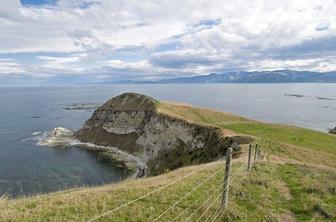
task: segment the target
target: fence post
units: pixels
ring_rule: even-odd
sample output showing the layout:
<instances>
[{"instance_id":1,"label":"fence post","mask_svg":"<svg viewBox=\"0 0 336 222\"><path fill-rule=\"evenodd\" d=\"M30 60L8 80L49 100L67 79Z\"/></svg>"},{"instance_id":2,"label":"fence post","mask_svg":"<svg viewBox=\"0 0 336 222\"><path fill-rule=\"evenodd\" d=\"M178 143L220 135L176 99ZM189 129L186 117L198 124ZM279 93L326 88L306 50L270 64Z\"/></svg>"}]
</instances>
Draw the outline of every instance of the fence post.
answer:
<instances>
[{"instance_id":1,"label":"fence post","mask_svg":"<svg viewBox=\"0 0 336 222\"><path fill-rule=\"evenodd\" d=\"M251 170L252 162L252 147L253 149L252 144L249 145L248 160L248 169L246 170L250 171Z\"/></svg>"},{"instance_id":2,"label":"fence post","mask_svg":"<svg viewBox=\"0 0 336 222\"><path fill-rule=\"evenodd\" d=\"M254 161L258 160L257 159L258 145L259 144L255 144L254 158Z\"/></svg>"},{"instance_id":3,"label":"fence post","mask_svg":"<svg viewBox=\"0 0 336 222\"><path fill-rule=\"evenodd\" d=\"M260 161L261 157L261 149L258 149L258 158Z\"/></svg>"},{"instance_id":4,"label":"fence post","mask_svg":"<svg viewBox=\"0 0 336 222\"><path fill-rule=\"evenodd\" d=\"M232 155L232 148L230 148L227 150L226 157L225 171L224 180L223 188L222 203L222 209L226 209L228 205L228 198L230 182L231 165Z\"/></svg>"}]
</instances>

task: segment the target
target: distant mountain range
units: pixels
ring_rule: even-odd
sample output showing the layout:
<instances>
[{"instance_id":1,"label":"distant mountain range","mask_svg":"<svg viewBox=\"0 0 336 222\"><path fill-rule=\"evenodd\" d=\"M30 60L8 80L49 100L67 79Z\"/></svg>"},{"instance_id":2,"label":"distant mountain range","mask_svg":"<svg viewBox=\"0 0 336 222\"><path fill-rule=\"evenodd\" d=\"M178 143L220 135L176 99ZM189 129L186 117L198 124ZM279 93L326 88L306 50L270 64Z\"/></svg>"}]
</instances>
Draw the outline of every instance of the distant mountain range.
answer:
<instances>
[{"instance_id":1,"label":"distant mountain range","mask_svg":"<svg viewBox=\"0 0 336 222\"><path fill-rule=\"evenodd\" d=\"M165 84L192 83L336 83L336 71L320 73L320 72L303 71L283 70L277 70L275 71L254 71L250 72L244 71L237 71L221 73L222 74L213 73L206 75L202 75L187 77L182 77L169 79L165 79L156 81L122 81L117 83L130 84L128 83L145 84Z\"/></svg>"}]
</instances>

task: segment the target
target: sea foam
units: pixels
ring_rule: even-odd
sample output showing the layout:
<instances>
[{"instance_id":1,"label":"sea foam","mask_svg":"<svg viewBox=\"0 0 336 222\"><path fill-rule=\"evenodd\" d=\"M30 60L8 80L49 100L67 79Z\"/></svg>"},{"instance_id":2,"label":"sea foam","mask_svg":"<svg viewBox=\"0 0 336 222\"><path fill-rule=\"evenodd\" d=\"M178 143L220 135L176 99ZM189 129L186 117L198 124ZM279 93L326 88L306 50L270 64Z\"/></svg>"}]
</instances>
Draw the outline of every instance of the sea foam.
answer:
<instances>
[{"instance_id":1,"label":"sea foam","mask_svg":"<svg viewBox=\"0 0 336 222\"><path fill-rule=\"evenodd\" d=\"M61 127L57 127L50 130L52 131L47 131L35 137L36 143L37 145L46 146L57 146L62 147L70 145L74 143L79 142L75 139L74 134L74 132L68 129Z\"/></svg>"}]
</instances>

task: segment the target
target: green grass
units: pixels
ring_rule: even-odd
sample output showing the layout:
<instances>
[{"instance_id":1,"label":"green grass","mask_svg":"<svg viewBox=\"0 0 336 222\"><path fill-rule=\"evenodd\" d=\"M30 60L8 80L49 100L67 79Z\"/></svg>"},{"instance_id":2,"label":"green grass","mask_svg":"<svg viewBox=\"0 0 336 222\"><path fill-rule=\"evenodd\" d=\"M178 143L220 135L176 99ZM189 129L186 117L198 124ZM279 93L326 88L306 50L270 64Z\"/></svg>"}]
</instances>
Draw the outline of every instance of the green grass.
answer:
<instances>
[{"instance_id":1,"label":"green grass","mask_svg":"<svg viewBox=\"0 0 336 222\"><path fill-rule=\"evenodd\" d=\"M244 212L240 221L278 221L284 214L288 214L298 221L336 221L336 196L332 190L336 183L336 171L323 170L310 167L290 164L284 164L278 165L267 162L258 164L252 173L250 174L248 179L242 181L241 189L241 193L237 195L235 201L240 208L239 212ZM251 220L245 218L254 218ZM317 206L321 207L318 210Z\"/></svg>"},{"instance_id":2,"label":"green grass","mask_svg":"<svg viewBox=\"0 0 336 222\"><path fill-rule=\"evenodd\" d=\"M311 167L292 165L285 165L279 169L278 175L285 181L291 192L293 199L285 204L296 216L301 221L307 221L313 218L316 221L322 221L328 219L331 221L335 220L336 210L336 197L332 190L336 185L336 173L331 171L322 171ZM317 205L322 209L318 210Z\"/></svg>"},{"instance_id":3,"label":"green grass","mask_svg":"<svg viewBox=\"0 0 336 222\"><path fill-rule=\"evenodd\" d=\"M321 132L303 128L287 125L266 123L249 119L231 114L209 109L194 107L186 105L178 105L174 104L160 103L158 106L160 112L188 120L188 121L200 124L205 124L217 126L225 130L230 130L236 133L250 135L256 137L256 141L264 143L264 149L274 154L308 163L318 164L322 164L327 166L336 167L336 136Z\"/></svg>"},{"instance_id":4,"label":"green grass","mask_svg":"<svg viewBox=\"0 0 336 222\"><path fill-rule=\"evenodd\" d=\"M224 127L230 129L236 132L242 133L268 139L274 141L293 145L298 146L305 148L310 149L336 154L336 136L325 133L320 132L297 127L277 124L270 124L253 121L253 122L230 124L226 124L221 127Z\"/></svg>"},{"instance_id":5,"label":"green grass","mask_svg":"<svg viewBox=\"0 0 336 222\"><path fill-rule=\"evenodd\" d=\"M159 105L160 111L170 114L181 117L200 124L211 124L226 129L230 129L235 132L259 137L278 142L299 146L310 149L328 152L336 154L336 136L329 134L303 128L293 126L278 124L272 124L251 120L231 114L209 109L198 108L185 105L183 106L173 105L162 103Z\"/></svg>"},{"instance_id":6,"label":"green grass","mask_svg":"<svg viewBox=\"0 0 336 222\"><path fill-rule=\"evenodd\" d=\"M289 215L298 221L333 221L336 217L336 176L336 172L291 164L274 164L270 162L257 163L250 173L243 171L236 173L242 163L234 163L228 211L221 211L221 220L240 221L279 221L285 215ZM177 170L161 176L134 181L127 181L119 184L87 189L79 189L37 197L14 200L6 200L0 201L1 212L0 221L85 221L123 204L140 196L165 185L174 179L200 168L202 166L195 166ZM152 221L187 193L216 172L215 176L206 182L194 192L166 213L159 221L170 221L180 214L178 221L183 221L196 211L190 221L195 221L202 216L202 221L208 218L212 219L219 209L221 199L214 199L222 193L218 190L212 198L211 194L223 184L223 162L220 162L157 193L151 195L96 221ZM204 206L199 208L209 197L209 201ZM330 215L330 219L325 214Z\"/></svg>"},{"instance_id":7,"label":"green grass","mask_svg":"<svg viewBox=\"0 0 336 222\"><path fill-rule=\"evenodd\" d=\"M234 172L239 169L241 163L234 163L233 176L228 209L220 214L220 221L280 221L336 221L336 136L297 127L259 122L230 114L208 109L197 108L186 105L176 105L157 102L159 112L187 120L194 123L212 125L223 128L224 134L231 132L250 135L256 137L256 143L260 144L263 151L267 151L267 161L257 163L251 172L240 171L240 175ZM129 180L114 184L90 188L81 188L32 197L16 199L0 198L0 221L86 221L90 219L147 193L164 186L176 179L201 168L205 165L200 165L182 168L159 176L136 180ZM212 195L216 189L220 188L223 181L224 161L211 164L206 170L201 170L190 177L102 218L96 221L152 221L187 193L215 172L220 171L202 186L166 213L159 221L170 221L180 214L179 221L184 221L195 212L190 221L211 221L219 209L220 199L214 199L220 192ZM200 205L205 202L204 206Z\"/></svg>"},{"instance_id":8,"label":"green grass","mask_svg":"<svg viewBox=\"0 0 336 222\"><path fill-rule=\"evenodd\" d=\"M17 200L6 200L0 201L0 205L3 210L0 215L0 221L85 221L123 204L167 184L171 181L200 168L200 166L196 166L178 170L165 175L141 180L123 182L116 185L105 186L97 188L73 190L70 192L61 192L50 195L44 195L34 198L28 198ZM97 221L152 221L162 212L178 200L188 191L193 189L211 175L215 175L207 181L194 192L164 216L162 220L171 220L189 206L196 200L202 197L201 202L205 200L209 195L201 197L205 193L209 192L213 189L217 189L222 183L223 175L223 163L219 163L200 172L147 197ZM196 205L185 212L181 218L185 218L190 216L191 212L195 211L198 206ZM195 219L200 216L206 208L201 208L195 215Z\"/></svg>"}]
</instances>

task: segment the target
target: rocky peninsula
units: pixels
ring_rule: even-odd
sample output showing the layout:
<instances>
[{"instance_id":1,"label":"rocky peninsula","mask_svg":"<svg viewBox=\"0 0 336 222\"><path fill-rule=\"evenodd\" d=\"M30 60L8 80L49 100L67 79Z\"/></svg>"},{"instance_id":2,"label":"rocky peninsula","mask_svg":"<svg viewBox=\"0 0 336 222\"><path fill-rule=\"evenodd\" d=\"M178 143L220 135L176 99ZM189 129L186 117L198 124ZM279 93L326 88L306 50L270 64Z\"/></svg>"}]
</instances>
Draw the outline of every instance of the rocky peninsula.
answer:
<instances>
[{"instance_id":1,"label":"rocky peninsula","mask_svg":"<svg viewBox=\"0 0 336 222\"><path fill-rule=\"evenodd\" d=\"M235 150L239 150L239 145L251 141L250 137L235 134L210 125L202 125L188 121L187 119L176 117L168 114L160 109L162 103L150 97L144 95L133 93L125 93L109 100L95 111L89 120L87 120L83 127L74 134L76 139L82 144L91 144L89 149L98 149L100 158L111 159L118 162L122 165L129 158L121 158L121 156L125 157L125 155L115 155L116 149L123 153L132 156L139 161L136 162L146 168L146 174L155 175L187 165L204 163L212 161L224 156L228 147L234 147ZM129 163L124 166L129 168ZM136 164L131 164L134 169Z\"/></svg>"},{"instance_id":2,"label":"rocky peninsula","mask_svg":"<svg viewBox=\"0 0 336 222\"><path fill-rule=\"evenodd\" d=\"M124 93L109 100L98 108L79 130L74 132L62 127L57 127L50 131L38 136L37 144L57 147L78 146L92 151L99 160L111 162L116 166L121 168L130 170L141 176L150 175L155 175L184 166L209 162L216 160L224 156L228 148L233 147L235 152L240 150L240 145L248 143L252 141L252 137L236 134L229 130L223 129L210 124L203 124L198 121L193 121L187 117L193 114L187 113L182 116L174 114L174 110L184 108L186 105L179 104L172 104L156 100L148 96L134 93Z\"/></svg>"}]
</instances>

